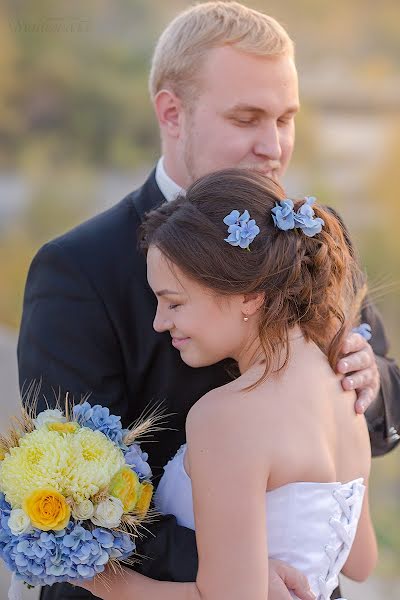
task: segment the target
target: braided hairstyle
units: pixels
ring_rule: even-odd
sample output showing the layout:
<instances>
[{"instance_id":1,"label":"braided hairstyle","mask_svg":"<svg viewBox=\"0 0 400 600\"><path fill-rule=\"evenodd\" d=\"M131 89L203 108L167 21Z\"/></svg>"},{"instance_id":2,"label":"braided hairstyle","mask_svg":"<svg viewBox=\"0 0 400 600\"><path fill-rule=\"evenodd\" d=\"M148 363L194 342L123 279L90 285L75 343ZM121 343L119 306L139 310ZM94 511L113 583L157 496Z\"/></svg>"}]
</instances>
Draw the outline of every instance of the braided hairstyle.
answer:
<instances>
[{"instance_id":1,"label":"braided hairstyle","mask_svg":"<svg viewBox=\"0 0 400 600\"><path fill-rule=\"evenodd\" d=\"M282 188L267 177L247 170L225 169L201 178L191 185L186 194L147 214L141 229L140 242L145 252L151 244L157 246L167 259L180 268L185 274L221 296L264 292L265 300L259 311L259 336L265 356L265 371L257 386L268 376L278 356L284 356L281 368L286 365L289 355L289 332L295 325L299 326L306 340L312 340L326 355L332 368L336 366L344 338L357 320L362 300L366 292L365 278L359 267L340 219L333 211L318 204L313 206L316 216L324 220L322 231L313 237L308 237L299 229L283 231L275 227L271 211L275 204L286 197ZM259 227L260 232L251 244L250 251L226 243L227 228L222 219L233 210L248 211ZM293 200L296 211L305 200Z\"/></svg>"}]
</instances>

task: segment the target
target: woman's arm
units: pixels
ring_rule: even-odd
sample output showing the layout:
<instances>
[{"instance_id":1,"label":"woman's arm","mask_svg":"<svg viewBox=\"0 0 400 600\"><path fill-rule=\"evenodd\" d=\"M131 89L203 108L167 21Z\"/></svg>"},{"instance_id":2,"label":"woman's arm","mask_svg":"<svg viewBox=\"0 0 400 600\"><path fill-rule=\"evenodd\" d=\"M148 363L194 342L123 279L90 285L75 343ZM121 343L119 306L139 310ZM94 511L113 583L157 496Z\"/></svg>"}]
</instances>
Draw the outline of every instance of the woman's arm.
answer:
<instances>
[{"instance_id":1,"label":"woman's arm","mask_svg":"<svg viewBox=\"0 0 400 600\"><path fill-rule=\"evenodd\" d=\"M207 600L226 598L237 600L248 598L255 600L266 600L268 591L268 559L266 524L266 487L269 470L265 440L260 424L253 423L248 410L245 416L243 406L231 398L227 399L224 391L214 390L205 396L191 409L186 423L190 474L192 479L196 534L199 558L199 570L196 583L200 598Z\"/></svg>"},{"instance_id":2,"label":"woman's arm","mask_svg":"<svg viewBox=\"0 0 400 600\"><path fill-rule=\"evenodd\" d=\"M268 596L268 559L266 525L266 484L268 469L265 460L265 450L261 451L258 432L248 435L241 411L228 409L221 394L213 391L202 398L190 411L187 421L188 456L192 481L199 563L197 583L170 583L154 581L133 572L111 574L108 567L109 592L103 578L98 578L93 582L81 584L105 600L134 600L138 599L157 600L161 597L165 600L242 600L247 597L253 600L266 600Z\"/></svg>"},{"instance_id":3,"label":"woman's arm","mask_svg":"<svg viewBox=\"0 0 400 600\"><path fill-rule=\"evenodd\" d=\"M107 566L105 572L101 575L90 581L80 581L78 585L83 588L89 591L95 596L104 600L199 600L196 587L194 583L177 583L158 581L149 578L126 568L114 570ZM70 584L74 585L73 580Z\"/></svg>"},{"instance_id":4,"label":"woman's arm","mask_svg":"<svg viewBox=\"0 0 400 600\"><path fill-rule=\"evenodd\" d=\"M363 504L361 513L357 528L356 535L348 558L342 570L344 575L356 581L364 581L371 573L376 566L378 554L375 534L370 514L368 492L368 482L367 480Z\"/></svg>"}]
</instances>

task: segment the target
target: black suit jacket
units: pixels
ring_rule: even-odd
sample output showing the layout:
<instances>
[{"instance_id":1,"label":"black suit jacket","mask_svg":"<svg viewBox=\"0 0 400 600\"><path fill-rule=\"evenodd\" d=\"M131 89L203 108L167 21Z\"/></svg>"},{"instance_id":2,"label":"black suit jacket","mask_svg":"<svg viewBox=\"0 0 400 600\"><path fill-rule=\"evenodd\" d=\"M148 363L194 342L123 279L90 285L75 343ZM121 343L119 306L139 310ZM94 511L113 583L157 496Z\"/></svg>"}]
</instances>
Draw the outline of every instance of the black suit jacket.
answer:
<instances>
[{"instance_id":1,"label":"black suit jacket","mask_svg":"<svg viewBox=\"0 0 400 600\"><path fill-rule=\"evenodd\" d=\"M121 415L124 426L132 422L150 405L163 401L172 429L157 434L157 443L143 445L149 453L156 480L160 476L163 466L185 440L185 420L190 407L206 392L227 382L229 378L226 362L205 368L193 369L181 361L179 352L172 347L169 332L161 335L154 332L152 324L156 309L156 300L147 283L145 258L137 247L137 230L145 213L166 201L155 183L154 171L142 187L127 196L115 206L42 247L32 262L27 280L18 349L19 374L21 387L33 380L42 380L42 392L50 404L60 389L62 395L67 391L78 400L84 393L91 392L90 402L108 406L113 413ZM177 525L174 517L168 516L153 527L154 536L149 536L137 549L148 557L137 569L156 580L195 581L197 569L197 555L194 532ZM372 342L378 353L383 375L383 404L386 410L375 418L372 440L379 452L387 450L396 442L388 439L389 428L400 423L400 376L396 366L385 358L387 345L380 319L373 310L368 319L373 327ZM91 598L90 593L60 584L42 592L42 597L51 600L70 598Z\"/></svg>"}]
</instances>

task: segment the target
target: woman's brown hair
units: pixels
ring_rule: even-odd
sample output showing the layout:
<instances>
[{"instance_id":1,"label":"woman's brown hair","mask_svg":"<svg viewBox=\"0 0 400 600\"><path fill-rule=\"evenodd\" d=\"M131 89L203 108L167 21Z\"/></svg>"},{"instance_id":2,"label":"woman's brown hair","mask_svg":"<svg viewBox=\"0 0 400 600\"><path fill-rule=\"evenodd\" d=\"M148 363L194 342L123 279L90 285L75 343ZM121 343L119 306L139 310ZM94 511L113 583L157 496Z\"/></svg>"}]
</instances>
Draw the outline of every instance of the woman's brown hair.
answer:
<instances>
[{"instance_id":1,"label":"woman's brown hair","mask_svg":"<svg viewBox=\"0 0 400 600\"><path fill-rule=\"evenodd\" d=\"M141 230L141 246L146 251L151 244L157 246L165 257L190 277L219 295L265 293L265 301L259 311L259 336L265 356L265 372L256 385L264 381L271 371L277 357L284 351L282 367L287 363L289 348L289 332L295 325L299 326L306 340L313 340L326 355L332 368L336 367L344 337L355 323L365 291L365 283L339 218L329 209L317 204L313 207L316 215L324 220L322 231L313 237L308 237L299 229L283 231L275 227L271 211L275 204L286 197L281 187L268 178L248 170L226 169L203 177L190 186L186 194L147 214ZM228 234L223 219L233 210L243 212L247 209L261 230L250 246L250 251L233 246L223 240ZM305 200L294 200L296 211Z\"/></svg>"}]
</instances>

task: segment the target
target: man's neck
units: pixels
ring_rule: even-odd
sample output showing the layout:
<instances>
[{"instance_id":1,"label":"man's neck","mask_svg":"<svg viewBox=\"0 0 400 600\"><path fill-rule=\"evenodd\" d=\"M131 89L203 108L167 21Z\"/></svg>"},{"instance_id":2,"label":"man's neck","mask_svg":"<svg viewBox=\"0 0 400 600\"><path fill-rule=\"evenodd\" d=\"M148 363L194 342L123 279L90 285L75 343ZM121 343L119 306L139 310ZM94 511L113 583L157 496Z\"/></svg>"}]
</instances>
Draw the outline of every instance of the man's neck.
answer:
<instances>
[{"instance_id":1,"label":"man's neck","mask_svg":"<svg viewBox=\"0 0 400 600\"><path fill-rule=\"evenodd\" d=\"M175 199L178 195L185 193L185 189L176 182L173 177L170 176L165 165L165 158L161 157L157 163L156 172L155 176L157 184L167 201L171 201Z\"/></svg>"},{"instance_id":2,"label":"man's neck","mask_svg":"<svg viewBox=\"0 0 400 600\"><path fill-rule=\"evenodd\" d=\"M176 160L172 157L164 154L162 157L163 159L163 164L166 174L180 187L186 190L190 183L188 180L188 175L180 172L176 166Z\"/></svg>"}]
</instances>

